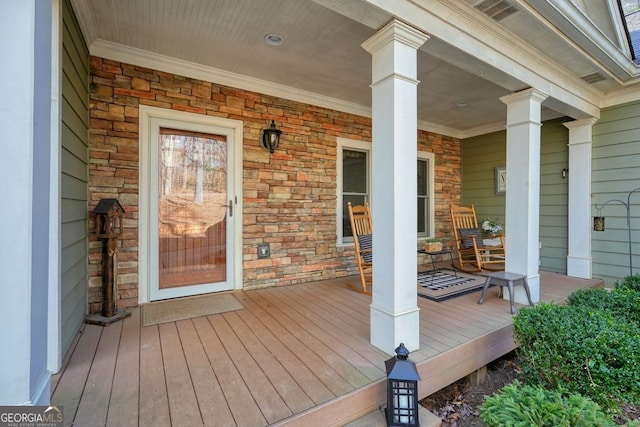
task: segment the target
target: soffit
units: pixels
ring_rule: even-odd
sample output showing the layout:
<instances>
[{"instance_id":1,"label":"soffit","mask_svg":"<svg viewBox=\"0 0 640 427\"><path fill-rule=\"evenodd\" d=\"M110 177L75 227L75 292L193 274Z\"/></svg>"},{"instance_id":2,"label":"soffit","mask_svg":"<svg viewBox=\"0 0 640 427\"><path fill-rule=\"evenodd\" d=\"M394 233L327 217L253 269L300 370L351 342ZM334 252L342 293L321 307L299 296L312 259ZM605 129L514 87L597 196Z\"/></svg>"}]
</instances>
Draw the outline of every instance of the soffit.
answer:
<instances>
[{"instance_id":1,"label":"soffit","mask_svg":"<svg viewBox=\"0 0 640 427\"><path fill-rule=\"evenodd\" d=\"M406 2L382 0L351 0L347 2L329 0L71 0L90 49L101 43L107 42L176 59L204 67L244 76L369 108L371 103L371 57L360 45L382 25L390 20L395 7ZM445 40L432 37L420 50L418 61L418 113L420 122L454 136L489 126L504 123L506 108L499 97L528 86L521 78L515 78L497 66L472 56ZM500 22L500 26L514 34L514 39L533 49L546 61L552 61L561 69L578 76L594 70L593 62L582 58L578 49L549 30L531 11L523 8L522 12ZM268 46L262 37L275 31L285 37L282 46ZM616 82L607 75L608 80L596 87L606 90ZM545 118L557 116L557 112L545 110ZM490 18L478 15L479 20Z\"/></svg>"}]
</instances>

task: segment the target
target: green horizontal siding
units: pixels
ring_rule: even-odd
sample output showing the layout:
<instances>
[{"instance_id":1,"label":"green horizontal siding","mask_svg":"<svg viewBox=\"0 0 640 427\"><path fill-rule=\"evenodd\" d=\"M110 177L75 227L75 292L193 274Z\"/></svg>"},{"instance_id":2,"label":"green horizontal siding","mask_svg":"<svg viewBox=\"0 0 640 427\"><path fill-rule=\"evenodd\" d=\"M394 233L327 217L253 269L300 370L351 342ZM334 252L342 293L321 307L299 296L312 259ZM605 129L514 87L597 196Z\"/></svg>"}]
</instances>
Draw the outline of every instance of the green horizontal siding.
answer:
<instances>
[{"instance_id":1,"label":"green horizontal siding","mask_svg":"<svg viewBox=\"0 0 640 427\"><path fill-rule=\"evenodd\" d=\"M604 279L608 286L629 275L629 232L627 227L626 208L622 203L612 202L599 211L595 209L595 204L602 205L607 201L618 200L627 203L629 192L640 187L640 102L634 102L602 110L601 117L593 127L592 178L592 214L605 216L605 232L591 232L592 244L593 276ZM630 196L631 250L634 274L640 274L640 191Z\"/></svg>"},{"instance_id":2,"label":"green horizontal siding","mask_svg":"<svg viewBox=\"0 0 640 427\"><path fill-rule=\"evenodd\" d=\"M568 129L562 124L570 120L565 118L544 122L541 130L540 189L540 212L541 270L566 273L566 259L568 251L567 228L568 178L563 179L561 173L563 168L568 168ZM495 167L506 166L506 130L462 140L462 205L475 205L479 221L485 217L497 217L503 221L505 216L505 195L495 193Z\"/></svg>"},{"instance_id":3,"label":"green horizontal siding","mask_svg":"<svg viewBox=\"0 0 640 427\"><path fill-rule=\"evenodd\" d=\"M87 210L88 192L88 92L89 54L69 1L65 0L63 7L62 103L62 115L61 136L62 140L61 159L61 303L62 340L61 345L63 354L67 352L75 336L83 323L87 308L88 264L87 230L88 216Z\"/></svg>"}]
</instances>

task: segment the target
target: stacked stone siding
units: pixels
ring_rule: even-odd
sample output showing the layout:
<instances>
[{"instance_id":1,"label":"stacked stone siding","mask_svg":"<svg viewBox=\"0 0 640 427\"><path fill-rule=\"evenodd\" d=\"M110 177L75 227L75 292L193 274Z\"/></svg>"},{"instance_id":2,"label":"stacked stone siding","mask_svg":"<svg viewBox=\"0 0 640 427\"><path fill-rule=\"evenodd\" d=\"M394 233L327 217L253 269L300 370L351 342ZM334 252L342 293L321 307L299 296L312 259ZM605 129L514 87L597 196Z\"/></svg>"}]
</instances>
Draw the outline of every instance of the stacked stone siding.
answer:
<instances>
[{"instance_id":1,"label":"stacked stone siding","mask_svg":"<svg viewBox=\"0 0 640 427\"><path fill-rule=\"evenodd\" d=\"M243 216L242 221L243 285L245 289L276 285L286 285L350 275L356 273L351 247L336 247L336 176L337 136L371 142L371 119L363 117L189 78L99 58L91 57L89 177L90 181L90 213L101 198L117 198L125 209L124 232L118 254L119 307L136 306L138 297L138 172L139 156L138 107L145 105L239 120L243 121ZM438 235L445 236L448 225L448 204L460 201L460 140L420 131L418 137L419 149L435 153L436 195L436 227ZM99 312L101 305L101 244L91 232L89 294L90 312ZM262 129L267 127L272 119L283 132L280 147L272 155L258 144ZM257 243L270 243L271 258L257 259Z\"/></svg>"}]
</instances>

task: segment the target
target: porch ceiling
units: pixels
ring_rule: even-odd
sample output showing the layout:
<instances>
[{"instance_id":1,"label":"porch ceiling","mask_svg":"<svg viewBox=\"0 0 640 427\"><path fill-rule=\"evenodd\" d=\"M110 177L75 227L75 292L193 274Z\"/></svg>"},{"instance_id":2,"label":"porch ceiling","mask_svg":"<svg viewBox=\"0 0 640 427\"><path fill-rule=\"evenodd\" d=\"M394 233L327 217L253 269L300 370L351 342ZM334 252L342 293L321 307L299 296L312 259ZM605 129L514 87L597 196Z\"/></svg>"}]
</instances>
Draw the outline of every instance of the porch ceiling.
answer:
<instances>
[{"instance_id":1,"label":"porch ceiling","mask_svg":"<svg viewBox=\"0 0 640 427\"><path fill-rule=\"evenodd\" d=\"M109 42L248 77L368 108L371 104L371 57L360 45L392 17L386 10L393 10L396 5L416 7L419 2L393 3L398 0L351 0L343 2L323 0L71 0L91 52L97 44ZM504 125L506 107L498 98L509 93L529 87L529 83L467 53L450 43L433 36L420 51L418 65L418 117L423 127L461 138ZM592 40L576 29L568 17L559 18L555 9L535 10L522 0L495 0L515 8L515 13L499 20L479 11L480 0L466 0L466 2L437 2L439 8L445 7L468 16L489 31L498 28L502 39L511 34L513 45L526 45L546 64L545 68L557 69L578 81L585 75L598 74L603 79L591 84L583 82L585 92L603 94L621 88L624 83L613 67L598 59ZM591 12L603 35L615 38L613 20L601 9ZM268 46L263 39L267 33L279 33L285 38L282 46ZM549 118L564 115L546 107L542 117ZM552 10L554 22L547 21L541 12ZM481 43L482 36L474 35Z\"/></svg>"}]
</instances>

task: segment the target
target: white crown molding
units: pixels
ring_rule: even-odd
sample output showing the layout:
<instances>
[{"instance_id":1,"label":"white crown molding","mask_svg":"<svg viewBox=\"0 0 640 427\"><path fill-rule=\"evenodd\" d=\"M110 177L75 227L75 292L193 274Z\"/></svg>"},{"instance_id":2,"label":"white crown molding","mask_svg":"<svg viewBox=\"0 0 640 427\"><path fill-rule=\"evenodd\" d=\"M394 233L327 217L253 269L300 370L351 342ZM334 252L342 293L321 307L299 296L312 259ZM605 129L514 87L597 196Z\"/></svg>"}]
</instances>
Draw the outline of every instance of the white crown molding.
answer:
<instances>
[{"instance_id":1,"label":"white crown molding","mask_svg":"<svg viewBox=\"0 0 640 427\"><path fill-rule=\"evenodd\" d=\"M301 90L278 84L182 60L127 46L99 39L90 45L90 53L95 56L183 76L231 87L252 91L263 94L309 104L371 118L371 107L357 104L307 91Z\"/></svg>"},{"instance_id":2,"label":"white crown molding","mask_svg":"<svg viewBox=\"0 0 640 427\"><path fill-rule=\"evenodd\" d=\"M601 104L601 108L605 108L626 103L640 101L640 85L634 85L636 86L629 87L610 93L602 99Z\"/></svg>"},{"instance_id":3,"label":"white crown molding","mask_svg":"<svg viewBox=\"0 0 640 427\"><path fill-rule=\"evenodd\" d=\"M460 139L464 131L435 123L430 122L422 120L418 120L417 126L419 130L425 131L437 134L451 137Z\"/></svg>"},{"instance_id":4,"label":"white crown molding","mask_svg":"<svg viewBox=\"0 0 640 427\"><path fill-rule=\"evenodd\" d=\"M459 137L460 139L464 139L496 132L506 130L506 118L505 116L505 120L498 122L480 126L474 128L468 129L462 132Z\"/></svg>"}]
</instances>

